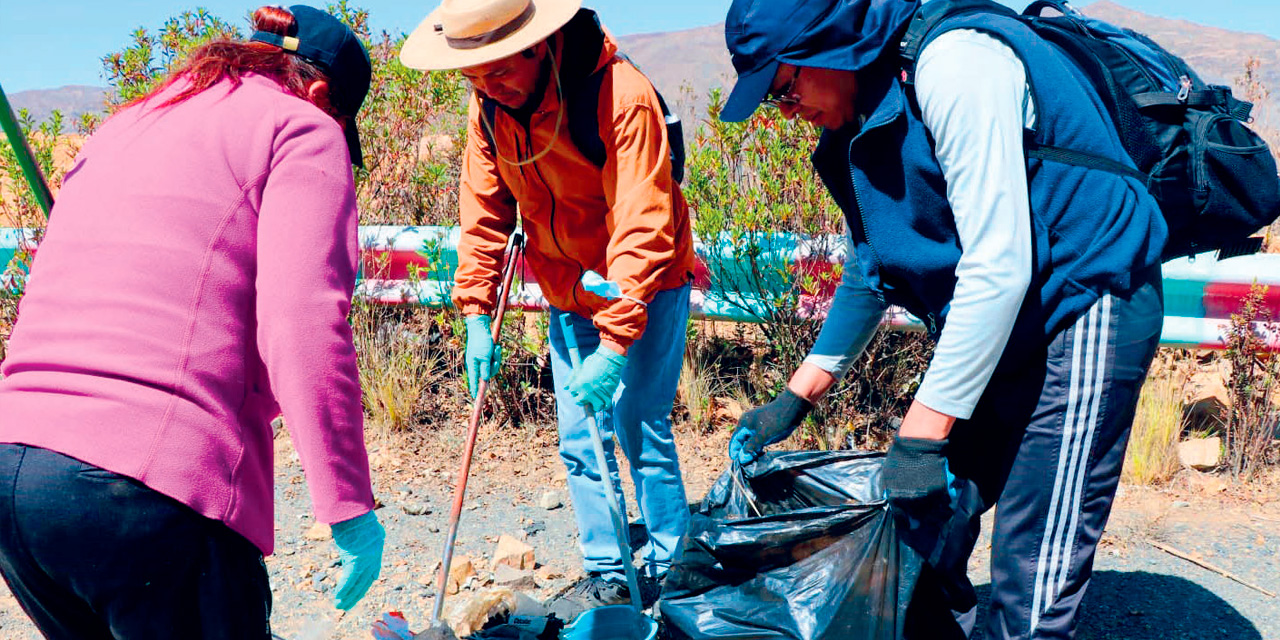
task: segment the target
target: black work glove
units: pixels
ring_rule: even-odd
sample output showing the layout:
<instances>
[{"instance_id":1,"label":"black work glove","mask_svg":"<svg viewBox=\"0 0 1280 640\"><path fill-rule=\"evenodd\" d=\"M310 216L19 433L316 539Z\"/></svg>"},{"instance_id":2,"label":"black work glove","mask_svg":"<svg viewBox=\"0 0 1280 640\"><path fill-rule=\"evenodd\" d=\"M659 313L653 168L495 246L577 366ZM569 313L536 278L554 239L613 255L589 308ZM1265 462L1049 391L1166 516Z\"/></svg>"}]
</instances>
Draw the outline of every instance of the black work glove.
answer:
<instances>
[{"instance_id":1,"label":"black work glove","mask_svg":"<svg viewBox=\"0 0 1280 640\"><path fill-rule=\"evenodd\" d=\"M974 518L982 509L977 491L970 482L957 482L943 453L949 441L899 437L895 438L883 463L882 480L890 507L902 527L900 535L905 542L919 553L923 559L940 572L942 588L948 597L967 602L972 596L972 587L964 577L967 560L977 534Z\"/></svg>"},{"instance_id":2,"label":"black work glove","mask_svg":"<svg viewBox=\"0 0 1280 640\"><path fill-rule=\"evenodd\" d=\"M742 465L748 465L757 458L765 446L771 445L781 441L789 436L813 408L813 404L795 394L790 389L786 389L769 403L746 412L742 415L729 443L728 452L730 459Z\"/></svg>"},{"instance_id":3,"label":"black work glove","mask_svg":"<svg viewBox=\"0 0 1280 640\"><path fill-rule=\"evenodd\" d=\"M882 480L890 504L913 518L926 519L936 513L945 514L950 505L949 487L953 478L943 452L948 443L947 439L935 440L895 436L883 463Z\"/></svg>"}]
</instances>

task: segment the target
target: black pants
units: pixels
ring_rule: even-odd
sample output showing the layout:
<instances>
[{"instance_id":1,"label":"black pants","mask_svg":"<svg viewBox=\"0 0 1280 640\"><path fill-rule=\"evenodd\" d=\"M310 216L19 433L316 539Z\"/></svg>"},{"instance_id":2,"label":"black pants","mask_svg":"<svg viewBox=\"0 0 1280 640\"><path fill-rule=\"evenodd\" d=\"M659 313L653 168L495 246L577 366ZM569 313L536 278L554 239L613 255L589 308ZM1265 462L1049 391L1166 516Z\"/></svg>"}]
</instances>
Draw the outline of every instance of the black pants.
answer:
<instances>
[{"instance_id":1,"label":"black pants","mask_svg":"<svg viewBox=\"0 0 1280 640\"><path fill-rule=\"evenodd\" d=\"M1141 284L1131 293L1106 295L1038 352L1025 354L1016 366L998 369L971 418L955 424L946 455L953 473L967 485L959 497L961 533L953 535L944 567L926 570L909 609L906 638L945 640L968 637L976 623L976 597L964 571L979 531L979 516L993 506L997 507L992 535L991 594L985 637L989 640L1073 638L1078 610L1091 576L1094 554L1110 512L1141 387L1158 344L1163 318L1160 271L1156 268L1134 280Z\"/></svg>"},{"instance_id":2,"label":"black pants","mask_svg":"<svg viewBox=\"0 0 1280 640\"><path fill-rule=\"evenodd\" d=\"M49 640L269 639L271 593L261 551L219 521L205 518L192 509L137 482L46 449L0 443L0 572L26 612Z\"/></svg>"}]
</instances>

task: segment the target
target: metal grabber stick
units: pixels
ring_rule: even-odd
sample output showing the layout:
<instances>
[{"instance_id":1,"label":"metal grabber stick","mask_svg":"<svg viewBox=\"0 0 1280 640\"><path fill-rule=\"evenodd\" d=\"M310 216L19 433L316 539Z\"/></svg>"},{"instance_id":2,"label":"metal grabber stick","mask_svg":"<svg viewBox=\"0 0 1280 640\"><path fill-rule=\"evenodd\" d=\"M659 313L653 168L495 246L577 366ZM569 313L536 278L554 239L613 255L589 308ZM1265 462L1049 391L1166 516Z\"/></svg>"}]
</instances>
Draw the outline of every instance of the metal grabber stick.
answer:
<instances>
[{"instance_id":1,"label":"metal grabber stick","mask_svg":"<svg viewBox=\"0 0 1280 640\"><path fill-rule=\"evenodd\" d=\"M450 568L468 481L470 468L488 387L488 380L479 380L468 430L467 439L454 493L454 497L441 565L437 580L437 591L431 621L433 626L440 624ZM510 252L507 257L496 316L491 328L494 345L499 344L501 327L507 306L517 265L517 257L522 251L524 241L522 231L513 232Z\"/></svg>"},{"instance_id":2,"label":"metal grabber stick","mask_svg":"<svg viewBox=\"0 0 1280 640\"><path fill-rule=\"evenodd\" d=\"M600 431L596 413L584 405L583 410L587 414L590 434L603 490L606 498L631 598L631 603L638 614L643 612L642 598L628 538L628 527L625 514L622 509L611 475L603 445L603 439ZM559 319L573 369L577 369L582 363L573 324L569 312L562 312Z\"/></svg>"}]
</instances>

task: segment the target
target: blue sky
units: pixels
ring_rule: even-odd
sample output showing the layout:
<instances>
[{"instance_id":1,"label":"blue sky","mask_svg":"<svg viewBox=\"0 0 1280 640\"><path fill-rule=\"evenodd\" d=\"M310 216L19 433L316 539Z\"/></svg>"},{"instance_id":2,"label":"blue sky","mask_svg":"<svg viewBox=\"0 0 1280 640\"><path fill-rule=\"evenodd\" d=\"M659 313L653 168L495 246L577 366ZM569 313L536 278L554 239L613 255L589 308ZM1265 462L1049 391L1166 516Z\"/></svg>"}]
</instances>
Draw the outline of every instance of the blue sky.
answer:
<instances>
[{"instance_id":1,"label":"blue sky","mask_svg":"<svg viewBox=\"0 0 1280 640\"><path fill-rule=\"evenodd\" d=\"M8 93L74 84L103 85L100 57L128 45L130 33L139 25L154 30L167 18L200 5L216 15L243 25L242 17L258 4L250 0L1 0L0 5L0 83ZM586 4L599 11L606 25L617 34L678 30L722 21L730 0L587 0ZM1280 1L1267 0L1116 0L1122 5L1154 15L1182 19L1242 31L1262 32L1280 40ZM352 4L369 10L375 29L395 32L410 31L439 0L352 0ZM1000 0L1019 9L1026 0ZM308 4L322 4L324 0L301 0Z\"/></svg>"}]
</instances>

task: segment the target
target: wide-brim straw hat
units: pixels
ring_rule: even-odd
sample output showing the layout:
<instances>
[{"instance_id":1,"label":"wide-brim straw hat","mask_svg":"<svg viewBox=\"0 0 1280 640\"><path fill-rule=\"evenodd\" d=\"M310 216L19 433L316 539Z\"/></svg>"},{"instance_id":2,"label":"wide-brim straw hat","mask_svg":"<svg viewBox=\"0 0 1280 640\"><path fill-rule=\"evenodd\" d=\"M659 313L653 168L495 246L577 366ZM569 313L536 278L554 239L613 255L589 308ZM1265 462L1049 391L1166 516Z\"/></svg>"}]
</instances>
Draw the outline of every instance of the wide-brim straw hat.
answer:
<instances>
[{"instance_id":1,"label":"wide-brim straw hat","mask_svg":"<svg viewBox=\"0 0 1280 640\"><path fill-rule=\"evenodd\" d=\"M400 60L407 67L425 70L447 70L471 67L499 60L520 52L546 39L566 24L580 9L582 0L443 0L442 5L430 13L409 36L400 53Z\"/></svg>"}]
</instances>

